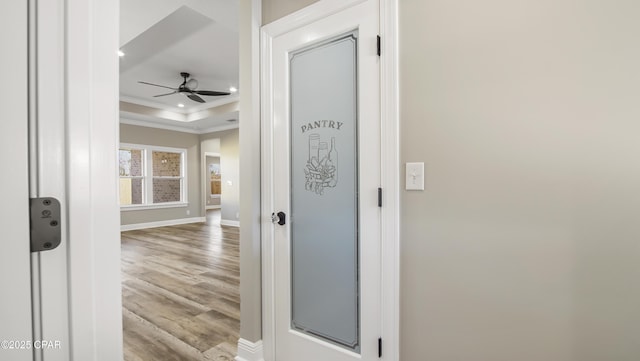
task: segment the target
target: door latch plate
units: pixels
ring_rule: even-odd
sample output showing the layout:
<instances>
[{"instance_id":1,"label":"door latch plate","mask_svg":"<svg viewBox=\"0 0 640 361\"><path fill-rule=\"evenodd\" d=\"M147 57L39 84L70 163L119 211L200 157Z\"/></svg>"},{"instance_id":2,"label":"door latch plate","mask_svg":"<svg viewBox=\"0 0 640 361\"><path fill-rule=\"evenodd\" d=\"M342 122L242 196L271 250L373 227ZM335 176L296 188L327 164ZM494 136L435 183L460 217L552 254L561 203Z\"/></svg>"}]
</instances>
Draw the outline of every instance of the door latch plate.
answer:
<instances>
[{"instance_id":1,"label":"door latch plate","mask_svg":"<svg viewBox=\"0 0 640 361\"><path fill-rule=\"evenodd\" d=\"M30 238L31 252L36 252L52 250L59 246L61 242L61 210L60 203L57 199L50 197L43 197L39 198L30 198Z\"/></svg>"}]
</instances>

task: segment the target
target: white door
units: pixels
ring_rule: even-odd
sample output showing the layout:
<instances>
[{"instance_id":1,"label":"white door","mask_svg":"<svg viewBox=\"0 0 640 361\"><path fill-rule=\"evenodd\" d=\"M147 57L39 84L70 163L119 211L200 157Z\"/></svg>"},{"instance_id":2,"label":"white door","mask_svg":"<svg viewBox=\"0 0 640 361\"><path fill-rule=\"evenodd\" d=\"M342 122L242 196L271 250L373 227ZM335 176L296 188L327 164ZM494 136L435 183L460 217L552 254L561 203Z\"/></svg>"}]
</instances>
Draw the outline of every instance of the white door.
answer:
<instances>
[{"instance_id":1,"label":"white door","mask_svg":"<svg viewBox=\"0 0 640 361\"><path fill-rule=\"evenodd\" d=\"M378 189L380 182L379 58L377 54L378 0L360 1L312 23L281 34L272 38L270 60L272 102L271 117L272 137L273 211L283 213L273 230L274 256L275 358L279 361L301 360L318 361L378 360L378 340L381 335L380 268L380 209L378 203Z\"/></svg>"},{"instance_id":2,"label":"white door","mask_svg":"<svg viewBox=\"0 0 640 361\"><path fill-rule=\"evenodd\" d=\"M0 253L0 284L2 288L0 310L0 359L61 361L69 359L70 346L68 321L67 252L64 209L65 183L64 34L64 1L2 2L2 23L8 31L2 31L2 44L9 56L2 57L2 79L9 84L8 92L3 92L3 114L0 135L5 164L2 183L2 249ZM42 252L31 252L29 213L29 198L54 197L62 201L62 217L48 222L51 227L61 230L62 242L57 248ZM48 16L36 16L37 12Z\"/></svg>"},{"instance_id":3,"label":"white door","mask_svg":"<svg viewBox=\"0 0 640 361\"><path fill-rule=\"evenodd\" d=\"M0 208L0 218L2 229L0 256L0 323L0 360L24 361L33 359L31 351L20 349L21 341L30 341L32 336L31 307L29 227L28 208L29 189L28 174L28 120L27 87L27 2L4 2L0 14L0 22L8 31L2 31L0 35L5 53L12 55L3 57L0 79L10 85L11 91L2 91L3 114L0 121L0 146L5 164L2 172L1 191L3 204Z\"/></svg>"}]
</instances>

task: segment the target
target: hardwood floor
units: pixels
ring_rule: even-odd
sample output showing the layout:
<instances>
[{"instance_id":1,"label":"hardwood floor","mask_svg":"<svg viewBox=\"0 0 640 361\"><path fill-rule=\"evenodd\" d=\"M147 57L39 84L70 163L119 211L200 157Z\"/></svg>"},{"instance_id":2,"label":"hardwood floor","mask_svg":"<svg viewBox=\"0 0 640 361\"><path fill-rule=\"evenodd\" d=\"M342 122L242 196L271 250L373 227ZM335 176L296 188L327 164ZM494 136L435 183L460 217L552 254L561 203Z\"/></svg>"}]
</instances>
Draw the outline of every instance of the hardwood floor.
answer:
<instances>
[{"instance_id":1,"label":"hardwood floor","mask_svg":"<svg viewBox=\"0 0 640 361\"><path fill-rule=\"evenodd\" d=\"M197 361L204 360L227 361L234 360L240 328L239 287L239 239L238 228L219 226L220 211L214 210L207 213L207 224L201 223L122 232L123 321L124 325L124 361Z\"/></svg>"}]
</instances>

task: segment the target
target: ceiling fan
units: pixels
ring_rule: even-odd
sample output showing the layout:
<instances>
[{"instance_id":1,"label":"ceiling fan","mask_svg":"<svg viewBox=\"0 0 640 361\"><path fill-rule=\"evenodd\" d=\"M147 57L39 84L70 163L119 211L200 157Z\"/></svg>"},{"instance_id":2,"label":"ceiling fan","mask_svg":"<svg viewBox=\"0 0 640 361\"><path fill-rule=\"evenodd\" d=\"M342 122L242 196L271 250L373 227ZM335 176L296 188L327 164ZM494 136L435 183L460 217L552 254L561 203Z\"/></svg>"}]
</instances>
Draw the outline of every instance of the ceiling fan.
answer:
<instances>
[{"instance_id":1,"label":"ceiling fan","mask_svg":"<svg viewBox=\"0 0 640 361\"><path fill-rule=\"evenodd\" d=\"M190 74L186 72L181 72L180 74L183 78L183 82L179 87L175 88L151 83L142 81L138 81L139 83L153 86L165 88L173 90L172 92L158 95L154 95L154 97L158 97L170 95L180 93L184 93L190 99L197 102L202 103L206 101L197 95L212 96L220 96L229 95L229 92L216 91L204 90L196 90L198 84L197 80L193 78L189 79Z\"/></svg>"}]
</instances>

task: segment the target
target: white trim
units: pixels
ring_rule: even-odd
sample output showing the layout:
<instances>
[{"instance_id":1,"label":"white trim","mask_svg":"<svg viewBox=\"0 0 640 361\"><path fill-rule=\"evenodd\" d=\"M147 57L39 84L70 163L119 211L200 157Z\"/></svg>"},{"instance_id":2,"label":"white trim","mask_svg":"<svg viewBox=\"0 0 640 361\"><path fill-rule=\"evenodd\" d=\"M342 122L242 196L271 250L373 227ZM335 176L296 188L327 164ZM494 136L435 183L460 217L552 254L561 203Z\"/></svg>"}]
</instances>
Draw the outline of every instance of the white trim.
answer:
<instances>
[{"instance_id":1,"label":"white trim","mask_svg":"<svg viewBox=\"0 0 640 361\"><path fill-rule=\"evenodd\" d=\"M176 153L180 153L185 152L186 154L187 148L178 148L162 146L150 145L145 144L127 143L120 143L120 148L130 149L147 149L155 151L171 152Z\"/></svg>"},{"instance_id":2,"label":"white trim","mask_svg":"<svg viewBox=\"0 0 640 361\"><path fill-rule=\"evenodd\" d=\"M363 2L367 0L321 0L298 11L286 16L266 25L262 27L262 32L271 39L280 35L334 14Z\"/></svg>"},{"instance_id":3,"label":"white trim","mask_svg":"<svg viewBox=\"0 0 640 361\"><path fill-rule=\"evenodd\" d=\"M232 123L227 125L223 125L206 128L201 130L197 130L197 134L205 134L224 131L227 130L235 129L239 128L239 124L237 120L236 121Z\"/></svg>"},{"instance_id":4,"label":"white trim","mask_svg":"<svg viewBox=\"0 0 640 361\"><path fill-rule=\"evenodd\" d=\"M130 125L153 128L162 129L166 130L186 133L195 134L200 134L200 132L195 129L163 124L151 121L139 120L124 117L120 116L120 123Z\"/></svg>"},{"instance_id":5,"label":"white trim","mask_svg":"<svg viewBox=\"0 0 640 361\"><path fill-rule=\"evenodd\" d=\"M220 209L221 207L221 205L209 205L205 207L205 210Z\"/></svg>"},{"instance_id":6,"label":"white trim","mask_svg":"<svg viewBox=\"0 0 640 361\"><path fill-rule=\"evenodd\" d=\"M125 231L145 229L186 224L195 223L199 223L206 222L206 217L193 217L191 218L176 219L170 220L160 221L141 223L122 225L120 227L120 231Z\"/></svg>"},{"instance_id":7,"label":"white trim","mask_svg":"<svg viewBox=\"0 0 640 361\"><path fill-rule=\"evenodd\" d=\"M91 146L86 145L86 133L92 121L87 118L86 127L74 123L76 114L90 108L94 92L86 82L78 82L76 86L88 85L82 96L88 104L67 104L79 98L71 85L73 76L68 72L69 56L75 44L67 43L65 37L65 4L60 1L30 1L32 47L29 55L32 67L29 76L31 81L30 118L34 121L29 128L31 134L30 145L33 153L31 173L32 180L30 192L32 196L49 196L58 198L61 202L61 243L56 249L48 252L32 253L32 274L39 280L33 283L34 339L47 337L68 345L75 345L75 339L70 335L75 327L89 327L90 321L81 314L91 314L94 306L88 294L77 292L73 285L81 287L90 286L89 280L76 274L75 270L82 262L73 258L74 254L87 251L90 245L73 243L91 231L91 222L76 222L76 216L87 208L78 202L80 197L90 204L92 194L91 167L87 166ZM73 354L78 348L66 347L60 350L34 350L34 359L57 360L73 358ZM78 73L89 76L83 72L91 68L88 59L86 64L79 65ZM79 62L87 52L74 60ZM85 180L80 186L79 178ZM78 300L89 301L78 304ZM110 215L106 213L107 223ZM75 304L79 307L68 307ZM74 151L82 147L80 152Z\"/></svg>"},{"instance_id":8,"label":"white trim","mask_svg":"<svg viewBox=\"0 0 640 361\"><path fill-rule=\"evenodd\" d=\"M184 108L180 108L176 106L172 106L149 100L125 95L120 95L118 100L130 103L160 109L172 112L186 115L190 112Z\"/></svg>"},{"instance_id":9,"label":"white trim","mask_svg":"<svg viewBox=\"0 0 640 361\"><path fill-rule=\"evenodd\" d=\"M237 120L233 123L229 124L214 126L202 129L197 129L165 124L159 123L152 121L138 120L124 117L120 116L120 123L123 124L138 126L180 132L192 134L205 134L224 131L239 128L239 123Z\"/></svg>"},{"instance_id":10,"label":"white trim","mask_svg":"<svg viewBox=\"0 0 640 361\"><path fill-rule=\"evenodd\" d=\"M221 218L220 225L223 226L240 227L240 221L228 220L222 220Z\"/></svg>"},{"instance_id":11,"label":"white trim","mask_svg":"<svg viewBox=\"0 0 640 361\"><path fill-rule=\"evenodd\" d=\"M272 105L270 87L272 81L271 76L272 40L275 35L271 34L267 26L263 26L261 33L260 66L261 106L253 111L260 112L261 131L261 215L260 219L262 248L261 247L262 279L262 329L263 351L266 360L275 361L275 336L276 332L275 321L275 304L274 299L275 289L275 270L274 257L275 252L272 240L274 239L274 228L266 216L275 210L273 196L275 183L273 177L273 150L274 146L273 139L272 123L267 120L272 118Z\"/></svg>"},{"instance_id":12,"label":"white trim","mask_svg":"<svg viewBox=\"0 0 640 361\"><path fill-rule=\"evenodd\" d=\"M381 66L381 140L382 176L381 185L383 189L382 226L382 307L383 311L382 326L382 338L384 343L382 360L400 361L399 343L400 325L400 173L399 102L399 69L398 28L398 0L380 0L380 32L382 43Z\"/></svg>"},{"instance_id":13,"label":"white trim","mask_svg":"<svg viewBox=\"0 0 640 361\"><path fill-rule=\"evenodd\" d=\"M204 152L202 153L206 156L213 157L220 157L221 155L220 153L216 152Z\"/></svg>"},{"instance_id":14,"label":"white trim","mask_svg":"<svg viewBox=\"0 0 640 361\"><path fill-rule=\"evenodd\" d=\"M264 361L263 350L263 342L260 340L255 343L241 338L238 341L237 350L238 348L238 354L235 358L235 361Z\"/></svg>"},{"instance_id":15,"label":"white trim","mask_svg":"<svg viewBox=\"0 0 640 361\"><path fill-rule=\"evenodd\" d=\"M382 360L399 361L400 238L399 233L400 164L399 157L399 113L398 98L399 94L398 55L398 0L380 0L380 32L383 43L383 52L381 56L381 96L382 168L383 205L382 228L383 249L382 270L382 336L384 344ZM274 265L273 228L267 217L273 211L273 175L271 171L273 160L273 135L271 131L271 124L266 123L272 113L270 85L272 81L271 60L272 39L277 36L336 13L348 7L356 5L365 0L321 0L295 13L280 19L263 27L261 34L261 88L262 102L261 115L263 123L262 128L262 185L261 190L262 208L261 231L263 244L262 253L263 336L265 360L275 361L275 332Z\"/></svg>"},{"instance_id":16,"label":"white trim","mask_svg":"<svg viewBox=\"0 0 640 361\"><path fill-rule=\"evenodd\" d=\"M212 101L192 106L194 107L182 108L172 106L162 103L151 101L152 100L138 98L125 95L120 95L119 100L125 102L140 105L173 112L181 114L187 115L231 103L239 100L239 92Z\"/></svg>"},{"instance_id":17,"label":"white trim","mask_svg":"<svg viewBox=\"0 0 640 361\"><path fill-rule=\"evenodd\" d=\"M46 360L75 360L98 361L121 360L123 353L121 262L119 231L120 215L117 201L118 168L117 164L118 134L118 58L116 54L118 43L119 1L81 0L66 0L64 4L66 13L65 20L66 34L65 99L60 99L61 93L53 97L66 105L66 145L68 204L69 234L69 263L61 266L68 271L70 302L63 307L71 312L69 336L71 342L62 346L70 352L67 358L53 349L54 354ZM62 313L63 308L56 308L53 312ZM56 338L57 335L49 333L48 337Z\"/></svg>"},{"instance_id":18,"label":"white trim","mask_svg":"<svg viewBox=\"0 0 640 361\"><path fill-rule=\"evenodd\" d=\"M147 204L139 205L121 205L120 210L125 212L129 211L146 210L155 209L174 208L178 208L187 207L190 203L182 202L172 202L168 203Z\"/></svg>"}]
</instances>

